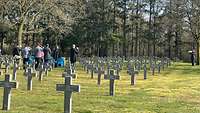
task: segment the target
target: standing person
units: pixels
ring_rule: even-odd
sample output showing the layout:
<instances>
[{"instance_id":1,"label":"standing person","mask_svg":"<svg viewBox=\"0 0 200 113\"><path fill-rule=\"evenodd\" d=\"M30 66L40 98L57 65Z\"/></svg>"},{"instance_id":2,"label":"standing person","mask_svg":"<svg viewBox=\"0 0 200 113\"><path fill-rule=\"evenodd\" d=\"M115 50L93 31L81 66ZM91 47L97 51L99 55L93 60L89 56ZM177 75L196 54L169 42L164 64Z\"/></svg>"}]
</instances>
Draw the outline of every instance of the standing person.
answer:
<instances>
[{"instance_id":1,"label":"standing person","mask_svg":"<svg viewBox=\"0 0 200 113\"><path fill-rule=\"evenodd\" d=\"M13 53L13 57L18 56L20 56L20 47L17 45L13 48L12 55Z\"/></svg>"},{"instance_id":2,"label":"standing person","mask_svg":"<svg viewBox=\"0 0 200 113\"><path fill-rule=\"evenodd\" d=\"M35 49L35 59L36 63L35 68L38 69L39 64L42 64L43 63L43 59L44 53L43 52L43 48L42 48L40 43L37 43L37 45Z\"/></svg>"},{"instance_id":3,"label":"standing person","mask_svg":"<svg viewBox=\"0 0 200 113\"><path fill-rule=\"evenodd\" d=\"M23 61L24 68L25 70L25 65L28 64L30 53L31 48L27 45L29 44L26 44L24 48L22 49Z\"/></svg>"},{"instance_id":4,"label":"standing person","mask_svg":"<svg viewBox=\"0 0 200 113\"><path fill-rule=\"evenodd\" d=\"M21 57L20 56L20 50L21 52L19 45L16 45L13 49L12 53L14 58L15 58L15 59L17 63L18 65L19 63L19 61Z\"/></svg>"},{"instance_id":5,"label":"standing person","mask_svg":"<svg viewBox=\"0 0 200 113\"><path fill-rule=\"evenodd\" d=\"M79 48L75 46L77 45L73 44L71 49L70 52L70 62L73 70L74 69L75 71L75 68L76 58L79 51Z\"/></svg>"},{"instance_id":6,"label":"standing person","mask_svg":"<svg viewBox=\"0 0 200 113\"><path fill-rule=\"evenodd\" d=\"M44 60L45 64L47 64L51 58L51 49L49 48L49 44L47 44L43 50L44 54Z\"/></svg>"},{"instance_id":7,"label":"standing person","mask_svg":"<svg viewBox=\"0 0 200 113\"><path fill-rule=\"evenodd\" d=\"M57 44L53 51L53 54L52 55L55 62L55 67L57 67L57 63L56 62L59 56L59 48Z\"/></svg>"}]
</instances>

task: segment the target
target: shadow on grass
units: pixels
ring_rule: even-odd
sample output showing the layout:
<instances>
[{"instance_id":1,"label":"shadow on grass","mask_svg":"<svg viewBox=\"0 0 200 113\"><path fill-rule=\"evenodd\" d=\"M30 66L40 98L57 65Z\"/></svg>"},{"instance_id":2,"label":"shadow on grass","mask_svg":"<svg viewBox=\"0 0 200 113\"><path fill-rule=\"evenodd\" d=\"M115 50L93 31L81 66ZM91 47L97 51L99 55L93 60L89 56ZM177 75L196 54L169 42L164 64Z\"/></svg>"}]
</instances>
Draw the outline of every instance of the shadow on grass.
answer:
<instances>
[{"instance_id":1,"label":"shadow on grass","mask_svg":"<svg viewBox=\"0 0 200 113\"><path fill-rule=\"evenodd\" d=\"M77 112L79 113L94 113L92 111L88 110L84 110L82 111Z\"/></svg>"}]
</instances>

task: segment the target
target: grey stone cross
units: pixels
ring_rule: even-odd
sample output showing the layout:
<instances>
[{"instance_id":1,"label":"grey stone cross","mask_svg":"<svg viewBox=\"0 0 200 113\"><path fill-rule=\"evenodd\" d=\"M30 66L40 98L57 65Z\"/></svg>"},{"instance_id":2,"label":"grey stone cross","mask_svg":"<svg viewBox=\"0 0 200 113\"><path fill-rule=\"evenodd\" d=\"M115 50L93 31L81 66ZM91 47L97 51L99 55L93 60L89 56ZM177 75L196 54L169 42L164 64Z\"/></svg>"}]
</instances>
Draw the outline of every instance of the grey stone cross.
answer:
<instances>
[{"instance_id":1,"label":"grey stone cross","mask_svg":"<svg viewBox=\"0 0 200 113\"><path fill-rule=\"evenodd\" d=\"M144 64L144 80L148 79L147 78L147 66L148 65Z\"/></svg>"},{"instance_id":2,"label":"grey stone cross","mask_svg":"<svg viewBox=\"0 0 200 113\"><path fill-rule=\"evenodd\" d=\"M11 88L18 88L18 83L14 81L12 82L11 83L11 78L9 74L6 74L5 77L5 81L0 81L0 87L3 87L4 88L3 101L3 108L1 109L5 110L9 110L10 109L11 97Z\"/></svg>"},{"instance_id":3,"label":"grey stone cross","mask_svg":"<svg viewBox=\"0 0 200 113\"><path fill-rule=\"evenodd\" d=\"M56 84L56 91L64 91L64 113L71 113L72 107L72 93L75 92L80 92L80 85L72 85L72 77L68 76L66 76L65 79L65 84Z\"/></svg>"},{"instance_id":4,"label":"grey stone cross","mask_svg":"<svg viewBox=\"0 0 200 113\"><path fill-rule=\"evenodd\" d=\"M100 85L101 83L101 76L104 72L101 67L98 67L98 74L97 85Z\"/></svg>"},{"instance_id":5,"label":"grey stone cross","mask_svg":"<svg viewBox=\"0 0 200 113\"><path fill-rule=\"evenodd\" d=\"M43 79L43 74L44 68L42 64L39 66L39 79L37 80L42 81Z\"/></svg>"},{"instance_id":6,"label":"grey stone cross","mask_svg":"<svg viewBox=\"0 0 200 113\"><path fill-rule=\"evenodd\" d=\"M32 69L30 68L28 68L27 77L27 90L30 90L31 92L32 88L32 76L33 78Z\"/></svg>"},{"instance_id":7,"label":"grey stone cross","mask_svg":"<svg viewBox=\"0 0 200 113\"><path fill-rule=\"evenodd\" d=\"M131 85L135 85L136 83L136 74L140 73L139 72L133 69L133 70L130 71L131 81Z\"/></svg>"},{"instance_id":8,"label":"grey stone cross","mask_svg":"<svg viewBox=\"0 0 200 113\"><path fill-rule=\"evenodd\" d=\"M76 78L76 74L74 74L73 75L72 70L69 66L62 75L62 77L70 76L75 79Z\"/></svg>"},{"instance_id":9,"label":"grey stone cross","mask_svg":"<svg viewBox=\"0 0 200 113\"><path fill-rule=\"evenodd\" d=\"M15 80L16 80L17 75L17 71L18 67L17 63L14 63L13 72L13 74L12 79Z\"/></svg>"},{"instance_id":10,"label":"grey stone cross","mask_svg":"<svg viewBox=\"0 0 200 113\"><path fill-rule=\"evenodd\" d=\"M120 78L120 76L114 75L114 70L110 70L110 72L108 76L105 76L105 80L106 79L110 80L110 85L109 89L110 93L110 96L114 96L114 91L115 87L114 82L115 80L119 80Z\"/></svg>"}]
</instances>

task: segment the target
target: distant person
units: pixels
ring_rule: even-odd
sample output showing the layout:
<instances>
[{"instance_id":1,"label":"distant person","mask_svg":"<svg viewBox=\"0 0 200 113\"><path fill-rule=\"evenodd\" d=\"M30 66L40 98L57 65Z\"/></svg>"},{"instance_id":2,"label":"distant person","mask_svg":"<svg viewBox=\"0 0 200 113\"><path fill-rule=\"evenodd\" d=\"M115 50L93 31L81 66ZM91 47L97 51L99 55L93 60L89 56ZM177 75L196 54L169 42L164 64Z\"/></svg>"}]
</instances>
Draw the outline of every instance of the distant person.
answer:
<instances>
[{"instance_id":1,"label":"distant person","mask_svg":"<svg viewBox=\"0 0 200 113\"><path fill-rule=\"evenodd\" d=\"M21 57L20 58L20 53L21 49L20 49L19 45L16 45L13 49L12 53L14 58L15 58L16 61L19 65L19 61Z\"/></svg>"},{"instance_id":2,"label":"distant person","mask_svg":"<svg viewBox=\"0 0 200 113\"><path fill-rule=\"evenodd\" d=\"M191 56L191 61L193 67L195 64L195 50L194 49L190 52Z\"/></svg>"},{"instance_id":3,"label":"distant person","mask_svg":"<svg viewBox=\"0 0 200 113\"><path fill-rule=\"evenodd\" d=\"M20 49L19 45L17 45L13 48L12 55L13 53L13 57L18 56L20 56Z\"/></svg>"},{"instance_id":4,"label":"distant person","mask_svg":"<svg viewBox=\"0 0 200 113\"><path fill-rule=\"evenodd\" d=\"M35 61L36 63L35 68L38 69L38 66L42 64L43 62L43 58L44 54L43 49L40 43L38 43L35 49Z\"/></svg>"},{"instance_id":5,"label":"distant person","mask_svg":"<svg viewBox=\"0 0 200 113\"><path fill-rule=\"evenodd\" d=\"M53 50L52 55L54 60L57 61L57 60L59 57L59 48L56 44L56 46ZM57 63L55 62L55 67L57 67Z\"/></svg>"},{"instance_id":6,"label":"distant person","mask_svg":"<svg viewBox=\"0 0 200 113\"><path fill-rule=\"evenodd\" d=\"M71 49L70 52L70 62L73 68L75 68L75 65L78 53L79 53L79 48L75 46L77 45L73 44Z\"/></svg>"},{"instance_id":7,"label":"distant person","mask_svg":"<svg viewBox=\"0 0 200 113\"><path fill-rule=\"evenodd\" d=\"M48 63L51 58L51 49L49 48L49 44L47 44L43 50L44 54L44 60L45 64Z\"/></svg>"},{"instance_id":8,"label":"distant person","mask_svg":"<svg viewBox=\"0 0 200 113\"><path fill-rule=\"evenodd\" d=\"M29 59L30 55L30 53L31 49L28 45L27 43L23 49L22 50L23 63L24 67L25 70L25 65L28 64Z\"/></svg>"}]
</instances>

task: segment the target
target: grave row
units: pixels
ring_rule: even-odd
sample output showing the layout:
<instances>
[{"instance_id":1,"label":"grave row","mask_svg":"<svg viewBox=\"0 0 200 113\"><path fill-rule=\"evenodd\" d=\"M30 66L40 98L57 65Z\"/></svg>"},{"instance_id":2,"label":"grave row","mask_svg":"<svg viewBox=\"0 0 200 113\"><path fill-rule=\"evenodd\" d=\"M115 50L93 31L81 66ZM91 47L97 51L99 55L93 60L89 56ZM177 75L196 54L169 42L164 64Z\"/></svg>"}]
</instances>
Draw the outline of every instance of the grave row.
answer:
<instances>
[{"instance_id":1,"label":"grave row","mask_svg":"<svg viewBox=\"0 0 200 113\"><path fill-rule=\"evenodd\" d=\"M3 106L2 110L8 110L10 109L11 97L11 89L14 88L18 89L17 75L17 71L19 68L18 63L16 59L10 56L4 56L0 57L0 69L1 75L3 75L2 66L3 64L5 68L5 73L6 73L4 81L0 81L0 87L2 87L4 88L3 97ZM36 62L34 60L32 64L26 64L24 68L24 74L26 78L27 76L27 90L31 91L32 89L32 81L33 77L37 77L39 81L42 81L45 74L46 78L48 75L48 73L50 70L51 72L54 67L53 62L51 61L48 63L43 63L39 64L38 68L36 70L35 66ZM80 86L78 85L72 85L72 78L66 76L65 79L65 84L57 84L56 86L56 90L59 91L64 91L64 113L71 113L71 96L72 92L79 92L80 90ZM13 66L13 73L11 76L9 73L10 68L11 70L11 66Z\"/></svg>"},{"instance_id":2,"label":"grave row","mask_svg":"<svg viewBox=\"0 0 200 113\"><path fill-rule=\"evenodd\" d=\"M91 80L92 78L93 80L95 72L97 75L97 85L99 85L100 87L101 81L101 76L104 75L104 79L109 79L110 81L110 88L109 86L110 92L110 96L113 96L114 94L114 80L119 80L120 78L120 71L121 73L122 69L126 69L127 70L127 74L131 76L130 82L132 86L136 84L136 75L137 75L142 72L143 69L144 80L148 79L147 78L148 71L149 71L153 74L151 75L155 75L157 69L158 74L160 74L161 70L162 67L162 71L163 70L171 65L171 60L167 58L149 57L135 57L124 59L125 58L115 57L116 58L107 57L103 58L97 57L90 58L88 57L86 58L80 58L80 64L81 64L83 69L87 72L87 74L91 73Z\"/></svg>"}]
</instances>

